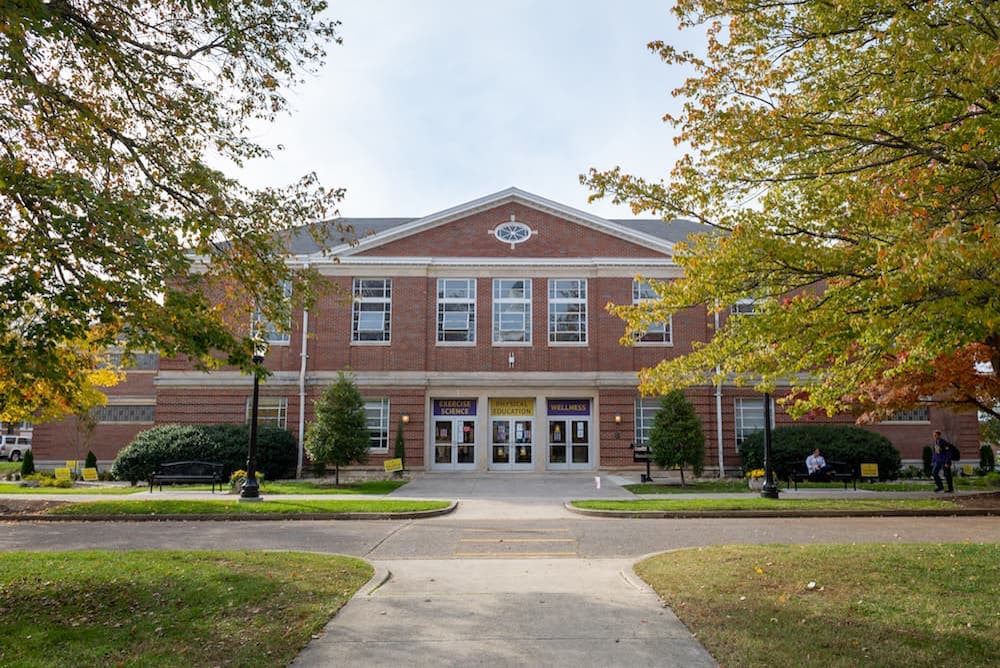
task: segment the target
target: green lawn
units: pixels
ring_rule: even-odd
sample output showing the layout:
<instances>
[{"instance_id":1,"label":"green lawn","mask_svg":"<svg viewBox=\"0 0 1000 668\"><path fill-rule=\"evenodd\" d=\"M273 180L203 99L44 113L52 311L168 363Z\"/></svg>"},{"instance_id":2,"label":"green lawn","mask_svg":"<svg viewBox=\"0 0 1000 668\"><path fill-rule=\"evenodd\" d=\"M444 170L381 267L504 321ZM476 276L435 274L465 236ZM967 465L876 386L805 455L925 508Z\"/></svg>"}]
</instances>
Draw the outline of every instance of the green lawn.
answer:
<instances>
[{"instance_id":1,"label":"green lawn","mask_svg":"<svg viewBox=\"0 0 1000 668\"><path fill-rule=\"evenodd\" d=\"M329 494L333 495L347 494L382 495L388 494L406 484L408 480L379 480L350 483L343 483L340 487L329 484L324 484L311 481L280 481L265 482L261 488L262 493L287 495L304 494Z\"/></svg>"},{"instance_id":2,"label":"green lawn","mask_svg":"<svg viewBox=\"0 0 1000 668\"><path fill-rule=\"evenodd\" d=\"M704 480L686 484L683 488L679 483L670 484L660 483L645 483L625 485L624 488L637 495L652 494L715 493L735 492L758 493L750 489L746 481L740 480ZM927 480L876 482L857 482L858 490L904 492L932 491L934 487L933 481ZM992 478L977 476L975 477L955 477L955 487L963 489L987 489L994 486ZM843 482L824 483L799 483L799 489L843 489ZM785 482L775 480L781 490L786 489Z\"/></svg>"},{"instance_id":3,"label":"green lawn","mask_svg":"<svg viewBox=\"0 0 1000 668\"><path fill-rule=\"evenodd\" d=\"M995 665L1000 652L1000 547L996 544L870 544L866 545L768 545L710 547L675 551L646 559L635 567L722 666L815 666L853 668L867 666L910 668Z\"/></svg>"},{"instance_id":4,"label":"green lawn","mask_svg":"<svg viewBox=\"0 0 1000 668\"><path fill-rule=\"evenodd\" d=\"M390 500L379 499L363 500L303 500L265 499L260 502L240 503L237 498L219 501L167 499L94 501L62 505L48 510L50 514L77 515L111 514L115 515L190 514L248 514L267 513L290 514L315 513L361 513L366 512L379 513L424 511L445 508L451 503L446 501Z\"/></svg>"},{"instance_id":5,"label":"green lawn","mask_svg":"<svg viewBox=\"0 0 1000 668\"><path fill-rule=\"evenodd\" d=\"M912 509L937 509L954 510L960 507L950 500L939 499L770 499L756 496L721 499L693 499L689 498L621 500L584 500L571 502L574 506L583 509L633 511L709 511L732 510L859 510L870 511Z\"/></svg>"},{"instance_id":6,"label":"green lawn","mask_svg":"<svg viewBox=\"0 0 1000 668\"><path fill-rule=\"evenodd\" d=\"M674 494L697 493L721 493L750 492L748 482L741 480L718 480L714 481L706 481L688 482L684 487L678 483L674 484L658 483L646 483L623 485L624 488L635 494Z\"/></svg>"},{"instance_id":7,"label":"green lawn","mask_svg":"<svg viewBox=\"0 0 1000 668\"><path fill-rule=\"evenodd\" d=\"M140 487L73 487L69 488L49 487L22 487L17 483L5 483L0 483L0 494L21 494L26 495L49 494L89 494L112 495L128 495L147 490Z\"/></svg>"},{"instance_id":8,"label":"green lawn","mask_svg":"<svg viewBox=\"0 0 1000 668\"><path fill-rule=\"evenodd\" d=\"M372 566L360 560L342 556L296 553L159 551L155 552L88 551L84 552L3 552L0 593L0 664L11 666L213 666L230 665L285 666L372 575Z\"/></svg>"}]
</instances>

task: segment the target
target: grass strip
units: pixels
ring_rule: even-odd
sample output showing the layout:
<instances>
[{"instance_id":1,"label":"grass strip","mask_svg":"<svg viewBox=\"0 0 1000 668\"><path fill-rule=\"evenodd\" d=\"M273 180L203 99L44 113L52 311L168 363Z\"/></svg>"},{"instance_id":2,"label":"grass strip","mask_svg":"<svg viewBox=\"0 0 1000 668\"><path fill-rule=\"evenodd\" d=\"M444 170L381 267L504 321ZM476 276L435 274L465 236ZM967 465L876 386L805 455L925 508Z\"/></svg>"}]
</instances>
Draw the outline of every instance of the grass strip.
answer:
<instances>
[{"instance_id":1,"label":"grass strip","mask_svg":"<svg viewBox=\"0 0 1000 668\"><path fill-rule=\"evenodd\" d=\"M341 495L345 494L382 495L388 494L405 485L408 480L377 480L343 484L338 486L310 481L279 481L265 482L261 489L261 493L286 495L307 494L320 494Z\"/></svg>"},{"instance_id":2,"label":"grass strip","mask_svg":"<svg viewBox=\"0 0 1000 668\"><path fill-rule=\"evenodd\" d=\"M434 510L447 507L451 502L445 501L392 500L373 499L351 500L302 500L266 499L258 503L241 503L235 498L227 501L159 499L151 500L103 500L68 504L49 509L48 514L69 515L132 515L203 514L257 514L272 513L292 515L306 513L384 513Z\"/></svg>"},{"instance_id":3,"label":"grass strip","mask_svg":"<svg viewBox=\"0 0 1000 668\"><path fill-rule=\"evenodd\" d=\"M23 487L16 483L0 483L0 494L25 495L52 494L66 495L77 494L112 495L128 495L147 490L140 487L106 487L102 486L94 487L72 487L68 488L52 487Z\"/></svg>"},{"instance_id":4,"label":"grass strip","mask_svg":"<svg viewBox=\"0 0 1000 668\"><path fill-rule=\"evenodd\" d=\"M0 664L30 666L215 666L228 665L285 666L373 574L371 565L350 557L300 553L159 551L149 552L86 551L82 552L19 552L3 554L4 571L0 579Z\"/></svg>"},{"instance_id":5,"label":"grass strip","mask_svg":"<svg viewBox=\"0 0 1000 668\"><path fill-rule=\"evenodd\" d=\"M954 510L961 507L949 500L942 499L770 499L756 496L746 498L708 499L648 499L626 500L581 500L572 502L573 506L584 509L630 511L711 511L734 510L858 510L869 511L892 510Z\"/></svg>"},{"instance_id":6,"label":"grass strip","mask_svg":"<svg viewBox=\"0 0 1000 668\"><path fill-rule=\"evenodd\" d=\"M723 666L814 666L854 668L860 665L907 668L994 665L1000 653L1000 616L996 604L1000 597L1000 553L996 544L870 544L862 545L777 545L723 546L681 550L648 558L634 567Z\"/></svg>"}]
</instances>

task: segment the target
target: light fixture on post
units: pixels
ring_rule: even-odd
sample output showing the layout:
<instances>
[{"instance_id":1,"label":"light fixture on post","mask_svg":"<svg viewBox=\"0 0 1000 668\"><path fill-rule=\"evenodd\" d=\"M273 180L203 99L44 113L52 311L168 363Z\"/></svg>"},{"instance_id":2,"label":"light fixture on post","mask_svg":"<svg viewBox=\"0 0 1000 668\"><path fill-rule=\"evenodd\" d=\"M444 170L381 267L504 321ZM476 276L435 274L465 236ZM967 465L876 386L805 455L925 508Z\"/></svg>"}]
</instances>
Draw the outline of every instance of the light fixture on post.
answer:
<instances>
[{"instance_id":1,"label":"light fixture on post","mask_svg":"<svg viewBox=\"0 0 1000 668\"><path fill-rule=\"evenodd\" d=\"M256 457L260 376L263 370L262 366L267 350L267 343L259 340L254 343L254 352L252 357L253 367L253 388L251 404L251 417L249 435L248 455L246 469L246 476L241 487L239 501L244 502L248 501L253 502L262 500L259 493L259 486L256 476Z\"/></svg>"},{"instance_id":2,"label":"light fixture on post","mask_svg":"<svg viewBox=\"0 0 1000 668\"><path fill-rule=\"evenodd\" d=\"M760 492L760 497L776 499L779 498L779 490L774 480L773 460L772 456L771 441L772 432L771 425L770 394L765 391L764 395L764 461L765 479Z\"/></svg>"}]
</instances>

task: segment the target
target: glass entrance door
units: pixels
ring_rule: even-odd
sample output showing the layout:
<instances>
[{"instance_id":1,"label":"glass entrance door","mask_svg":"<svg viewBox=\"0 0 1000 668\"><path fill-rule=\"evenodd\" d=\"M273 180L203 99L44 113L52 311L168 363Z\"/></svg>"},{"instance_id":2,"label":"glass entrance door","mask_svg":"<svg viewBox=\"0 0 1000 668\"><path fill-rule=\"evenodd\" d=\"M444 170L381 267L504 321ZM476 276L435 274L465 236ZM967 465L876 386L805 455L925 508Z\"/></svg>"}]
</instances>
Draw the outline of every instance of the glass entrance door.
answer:
<instances>
[{"instance_id":1,"label":"glass entrance door","mask_svg":"<svg viewBox=\"0 0 1000 668\"><path fill-rule=\"evenodd\" d=\"M550 419L548 433L548 468L556 470L565 469L593 469L590 437L589 418L562 418Z\"/></svg>"},{"instance_id":2,"label":"glass entrance door","mask_svg":"<svg viewBox=\"0 0 1000 668\"><path fill-rule=\"evenodd\" d=\"M471 470L475 468L476 461L475 448L475 421L459 419L435 419L434 424L434 470Z\"/></svg>"},{"instance_id":3,"label":"glass entrance door","mask_svg":"<svg viewBox=\"0 0 1000 668\"><path fill-rule=\"evenodd\" d=\"M491 425L490 470L531 470L533 466L533 420L528 419L504 418L492 417Z\"/></svg>"}]
</instances>

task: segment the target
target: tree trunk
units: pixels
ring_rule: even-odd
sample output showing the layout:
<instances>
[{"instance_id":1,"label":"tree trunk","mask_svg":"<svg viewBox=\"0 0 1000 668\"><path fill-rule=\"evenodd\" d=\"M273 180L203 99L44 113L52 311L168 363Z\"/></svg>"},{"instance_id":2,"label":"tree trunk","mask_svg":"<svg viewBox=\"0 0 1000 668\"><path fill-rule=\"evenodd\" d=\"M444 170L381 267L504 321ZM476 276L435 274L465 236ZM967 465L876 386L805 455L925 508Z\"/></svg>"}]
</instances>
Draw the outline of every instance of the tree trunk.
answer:
<instances>
[{"instance_id":1,"label":"tree trunk","mask_svg":"<svg viewBox=\"0 0 1000 668\"><path fill-rule=\"evenodd\" d=\"M684 487L686 486L683 469L683 467L679 467L681 478L681 486Z\"/></svg>"},{"instance_id":2,"label":"tree trunk","mask_svg":"<svg viewBox=\"0 0 1000 668\"><path fill-rule=\"evenodd\" d=\"M339 488L339 464L335 464L335 486Z\"/></svg>"}]
</instances>

